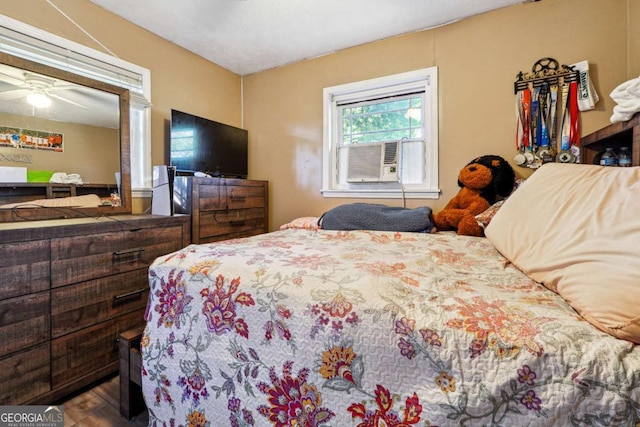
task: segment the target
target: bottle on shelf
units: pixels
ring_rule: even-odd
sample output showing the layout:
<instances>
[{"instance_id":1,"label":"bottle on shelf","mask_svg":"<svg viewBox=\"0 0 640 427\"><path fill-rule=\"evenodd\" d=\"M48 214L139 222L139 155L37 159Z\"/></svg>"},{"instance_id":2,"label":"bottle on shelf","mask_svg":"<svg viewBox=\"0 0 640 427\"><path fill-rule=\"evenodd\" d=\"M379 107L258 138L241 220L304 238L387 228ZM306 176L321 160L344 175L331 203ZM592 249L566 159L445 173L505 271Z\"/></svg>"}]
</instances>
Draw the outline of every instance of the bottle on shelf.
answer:
<instances>
[{"instance_id":1,"label":"bottle on shelf","mask_svg":"<svg viewBox=\"0 0 640 427\"><path fill-rule=\"evenodd\" d=\"M623 167L630 167L631 165L631 154L629 151L629 147L620 147L620 152L618 156L618 166Z\"/></svg>"},{"instance_id":2,"label":"bottle on shelf","mask_svg":"<svg viewBox=\"0 0 640 427\"><path fill-rule=\"evenodd\" d=\"M612 147L606 147L605 152L602 156L600 160L600 165L603 166L617 166L618 162L618 158Z\"/></svg>"}]
</instances>

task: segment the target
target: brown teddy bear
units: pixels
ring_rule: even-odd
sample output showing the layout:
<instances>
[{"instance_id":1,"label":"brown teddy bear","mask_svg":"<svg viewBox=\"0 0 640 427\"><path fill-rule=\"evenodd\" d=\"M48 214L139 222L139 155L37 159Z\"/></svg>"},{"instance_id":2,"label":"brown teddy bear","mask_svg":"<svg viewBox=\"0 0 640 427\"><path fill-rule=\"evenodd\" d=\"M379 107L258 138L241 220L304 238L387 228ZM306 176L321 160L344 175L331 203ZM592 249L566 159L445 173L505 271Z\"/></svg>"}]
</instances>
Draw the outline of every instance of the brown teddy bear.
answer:
<instances>
[{"instance_id":1,"label":"brown teddy bear","mask_svg":"<svg viewBox=\"0 0 640 427\"><path fill-rule=\"evenodd\" d=\"M438 231L456 230L459 235L484 236L484 230L478 223L475 216L483 212L497 201L510 195L515 185L515 172L506 160L499 156L493 155L486 155L478 157L470 162L458 174L458 184L461 188L454 198L449 201L443 210L433 216L434 225Z\"/></svg>"}]
</instances>

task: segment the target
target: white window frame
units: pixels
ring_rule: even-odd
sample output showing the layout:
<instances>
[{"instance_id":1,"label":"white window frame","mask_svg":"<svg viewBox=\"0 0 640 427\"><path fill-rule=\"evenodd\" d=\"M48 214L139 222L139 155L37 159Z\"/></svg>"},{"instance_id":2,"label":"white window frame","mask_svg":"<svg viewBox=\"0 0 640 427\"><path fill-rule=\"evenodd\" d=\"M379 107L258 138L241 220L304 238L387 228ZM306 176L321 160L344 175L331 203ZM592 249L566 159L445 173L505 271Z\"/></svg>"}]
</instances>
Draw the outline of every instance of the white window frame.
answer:
<instances>
[{"instance_id":1,"label":"white window frame","mask_svg":"<svg viewBox=\"0 0 640 427\"><path fill-rule=\"evenodd\" d=\"M151 79L150 70L50 33L0 14L0 50L32 61L41 63L125 88L130 89L130 102L131 180L133 197L150 197L152 184L150 121ZM20 43L12 44L6 38L19 40ZM21 43L32 46L33 50L21 47Z\"/></svg>"},{"instance_id":2,"label":"white window frame","mask_svg":"<svg viewBox=\"0 0 640 427\"><path fill-rule=\"evenodd\" d=\"M440 192L438 180L438 71L436 66L389 76L324 88L323 93L323 142L322 191L323 197L380 198L417 198L438 199ZM338 170L338 142L341 119L338 115L338 106L345 102L356 102L389 96L405 94L412 92L424 92L423 123L425 170L424 181L420 184L384 183L348 183L339 181Z\"/></svg>"}]
</instances>

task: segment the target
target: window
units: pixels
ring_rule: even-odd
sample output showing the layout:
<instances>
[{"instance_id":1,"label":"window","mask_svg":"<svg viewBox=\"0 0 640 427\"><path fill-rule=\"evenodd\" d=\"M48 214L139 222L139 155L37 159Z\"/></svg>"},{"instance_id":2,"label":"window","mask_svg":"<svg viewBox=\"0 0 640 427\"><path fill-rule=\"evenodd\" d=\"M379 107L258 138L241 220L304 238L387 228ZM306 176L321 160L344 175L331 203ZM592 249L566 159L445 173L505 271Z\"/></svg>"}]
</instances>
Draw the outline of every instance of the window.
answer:
<instances>
[{"instance_id":1,"label":"window","mask_svg":"<svg viewBox=\"0 0 640 427\"><path fill-rule=\"evenodd\" d=\"M171 130L171 159L184 159L188 160L194 158L195 145L194 134L194 128L182 130Z\"/></svg>"},{"instance_id":2,"label":"window","mask_svg":"<svg viewBox=\"0 0 640 427\"><path fill-rule=\"evenodd\" d=\"M49 33L2 15L0 15L0 51L108 83L129 89L130 93L130 105L131 179L134 196L143 196L152 187L150 143L150 90L151 84L149 70Z\"/></svg>"},{"instance_id":3,"label":"window","mask_svg":"<svg viewBox=\"0 0 640 427\"><path fill-rule=\"evenodd\" d=\"M437 68L433 67L386 77L332 87L324 89L323 187L322 192L325 197L420 198L435 198L439 195L437 162L438 150Z\"/></svg>"}]
</instances>

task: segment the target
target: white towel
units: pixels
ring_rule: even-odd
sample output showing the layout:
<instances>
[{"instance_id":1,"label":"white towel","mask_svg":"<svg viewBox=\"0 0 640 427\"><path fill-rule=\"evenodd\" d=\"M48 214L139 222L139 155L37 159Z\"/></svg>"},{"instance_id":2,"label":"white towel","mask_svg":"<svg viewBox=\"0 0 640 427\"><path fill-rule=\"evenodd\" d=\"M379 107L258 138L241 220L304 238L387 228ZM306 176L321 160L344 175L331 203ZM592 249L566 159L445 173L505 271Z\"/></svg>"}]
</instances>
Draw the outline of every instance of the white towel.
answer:
<instances>
[{"instance_id":1,"label":"white towel","mask_svg":"<svg viewBox=\"0 0 640 427\"><path fill-rule=\"evenodd\" d=\"M618 96L622 96L625 97L631 87L640 83L640 77L637 77L624 82L617 86L610 94L612 98L614 98Z\"/></svg>"},{"instance_id":2,"label":"white towel","mask_svg":"<svg viewBox=\"0 0 640 427\"><path fill-rule=\"evenodd\" d=\"M640 98L634 102L628 102L614 106L613 110L613 114L610 119L612 123L628 121L638 112L640 111Z\"/></svg>"},{"instance_id":3,"label":"white towel","mask_svg":"<svg viewBox=\"0 0 640 427\"><path fill-rule=\"evenodd\" d=\"M49 181L51 183L74 184L78 185L82 185L83 181L79 174L67 174L63 172L58 172L53 174Z\"/></svg>"},{"instance_id":4,"label":"white towel","mask_svg":"<svg viewBox=\"0 0 640 427\"><path fill-rule=\"evenodd\" d=\"M610 97L617 103L621 103L627 100L638 98L637 94L640 89L640 79L636 82L627 82L623 87L619 87L613 90Z\"/></svg>"},{"instance_id":5,"label":"white towel","mask_svg":"<svg viewBox=\"0 0 640 427\"><path fill-rule=\"evenodd\" d=\"M628 89L627 90L628 94L633 98L640 98L640 78L639 78L633 83L635 84L630 85Z\"/></svg>"},{"instance_id":6,"label":"white towel","mask_svg":"<svg viewBox=\"0 0 640 427\"><path fill-rule=\"evenodd\" d=\"M599 97L595 89L595 87L590 77L588 61L585 60L571 65L579 72L579 79L578 84L579 88L578 95L578 106L580 111L585 111L595 109L595 104L599 101Z\"/></svg>"},{"instance_id":7,"label":"white towel","mask_svg":"<svg viewBox=\"0 0 640 427\"><path fill-rule=\"evenodd\" d=\"M636 113L640 111L640 77L638 77L622 83L613 90L610 95L611 97L618 105L614 106L612 115L610 119L611 123L623 122L631 119Z\"/></svg>"}]
</instances>

